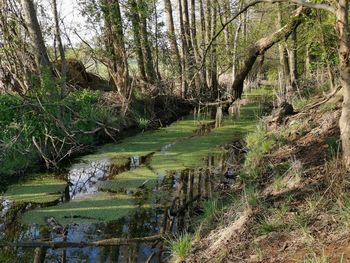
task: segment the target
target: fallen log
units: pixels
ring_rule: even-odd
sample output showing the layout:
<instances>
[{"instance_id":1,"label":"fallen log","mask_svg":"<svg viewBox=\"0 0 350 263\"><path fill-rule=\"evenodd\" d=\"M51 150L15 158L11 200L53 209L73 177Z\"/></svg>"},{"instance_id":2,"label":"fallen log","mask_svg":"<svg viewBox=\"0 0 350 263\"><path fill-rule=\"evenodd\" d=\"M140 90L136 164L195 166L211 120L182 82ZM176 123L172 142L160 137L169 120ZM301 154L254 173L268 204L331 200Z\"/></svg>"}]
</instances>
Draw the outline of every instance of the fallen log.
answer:
<instances>
[{"instance_id":1,"label":"fallen log","mask_svg":"<svg viewBox=\"0 0 350 263\"><path fill-rule=\"evenodd\" d=\"M18 247L35 248L39 247L40 248L49 248L53 249L68 248L75 248L92 247L115 246L125 245L129 245L142 242L151 242L156 241L162 239L162 235L154 235L152 236L126 239L122 238L114 238L101 240L97 241L87 242L82 242L60 241L36 241L10 242L1 242L0 247Z\"/></svg>"}]
</instances>

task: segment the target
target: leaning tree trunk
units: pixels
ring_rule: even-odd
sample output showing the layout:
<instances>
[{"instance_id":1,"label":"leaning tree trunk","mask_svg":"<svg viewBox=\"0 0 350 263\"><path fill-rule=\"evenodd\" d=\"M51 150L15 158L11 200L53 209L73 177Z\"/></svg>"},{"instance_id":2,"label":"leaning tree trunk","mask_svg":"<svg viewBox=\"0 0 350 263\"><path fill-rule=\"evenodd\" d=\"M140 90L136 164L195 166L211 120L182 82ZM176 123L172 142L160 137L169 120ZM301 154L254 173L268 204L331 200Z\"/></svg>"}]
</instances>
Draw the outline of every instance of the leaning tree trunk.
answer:
<instances>
[{"instance_id":1,"label":"leaning tree trunk","mask_svg":"<svg viewBox=\"0 0 350 263\"><path fill-rule=\"evenodd\" d=\"M33 1L31 0L21 0L21 4L26 25L28 29L30 37L34 47L34 54L37 65L41 69L48 68L51 70L52 68L44 41L42 33L37 17Z\"/></svg>"},{"instance_id":2,"label":"leaning tree trunk","mask_svg":"<svg viewBox=\"0 0 350 263\"><path fill-rule=\"evenodd\" d=\"M336 30L338 34L339 42L339 48L338 50L340 62L340 82L343 89L343 100L342 111L341 116L339 122L341 135L343 156L345 166L350 171L350 47L348 15L348 10L349 4L348 0L337 0L336 17Z\"/></svg>"},{"instance_id":3,"label":"leaning tree trunk","mask_svg":"<svg viewBox=\"0 0 350 263\"><path fill-rule=\"evenodd\" d=\"M243 91L244 80L252 68L258 56L263 54L270 48L275 44L284 39L287 39L294 30L300 25L303 20L304 15L309 13L309 9L304 8L300 7L297 10L295 15L291 18L290 22L283 27L278 30L270 35L259 40L253 45L250 48L248 52L248 56L245 61L241 70L237 75L232 85L232 89L234 92L234 99L241 98Z\"/></svg>"}]
</instances>

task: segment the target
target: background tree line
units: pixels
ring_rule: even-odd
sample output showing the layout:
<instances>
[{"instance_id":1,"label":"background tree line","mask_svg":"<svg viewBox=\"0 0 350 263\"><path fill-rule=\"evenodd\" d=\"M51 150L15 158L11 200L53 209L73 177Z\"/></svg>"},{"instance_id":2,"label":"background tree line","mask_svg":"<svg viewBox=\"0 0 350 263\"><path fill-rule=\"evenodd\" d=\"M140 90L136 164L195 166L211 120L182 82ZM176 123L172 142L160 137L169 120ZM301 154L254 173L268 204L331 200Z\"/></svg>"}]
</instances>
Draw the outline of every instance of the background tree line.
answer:
<instances>
[{"instance_id":1,"label":"background tree line","mask_svg":"<svg viewBox=\"0 0 350 263\"><path fill-rule=\"evenodd\" d=\"M97 70L95 75L88 75L87 80L104 74L110 86L117 94L116 100L121 104L121 111L125 113L130 109L130 103L136 95L155 97L160 95L177 96L198 103L215 100L232 102L241 97L244 87L263 85L276 86L280 104L300 102L314 90L333 90L340 85L344 88L344 107L340 123L345 161L350 166L350 135L349 114L350 86L349 68L348 0L341 0L330 3L313 4L299 0L261 0L256 2L224 0L78 0L79 9L86 19L85 30L91 32L92 38L84 39L78 30L75 35L81 39L80 46L70 44L69 40L72 36L65 34L64 22L59 15L56 0L49 3L29 0L5 0L0 2L0 40L1 46L0 57L1 87L4 92L11 90L27 97L45 96L63 99L77 83L73 81L71 65L84 67L84 71L92 65L97 65L105 71ZM49 80L60 81L54 90L42 89ZM72 62L72 57L77 57L85 63ZM44 20L45 16L51 16L52 20ZM46 39L54 39L52 45ZM44 10L39 16L38 10ZM90 86L99 86L93 82ZM49 29L51 37L47 38Z\"/></svg>"}]
</instances>

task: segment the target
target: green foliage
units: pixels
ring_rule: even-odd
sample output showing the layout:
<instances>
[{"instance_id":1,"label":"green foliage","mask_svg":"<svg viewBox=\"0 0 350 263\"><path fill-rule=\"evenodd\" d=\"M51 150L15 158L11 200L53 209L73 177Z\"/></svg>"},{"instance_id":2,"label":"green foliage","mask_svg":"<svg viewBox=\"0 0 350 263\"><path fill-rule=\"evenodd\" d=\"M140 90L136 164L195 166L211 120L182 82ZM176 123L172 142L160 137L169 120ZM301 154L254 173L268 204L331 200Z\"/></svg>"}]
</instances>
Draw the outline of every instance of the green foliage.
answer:
<instances>
[{"instance_id":1,"label":"green foliage","mask_svg":"<svg viewBox=\"0 0 350 263\"><path fill-rule=\"evenodd\" d=\"M143 131L147 129L148 127L149 129L150 124L150 120L145 118L140 117L140 118L137 119L137 123L139 128Z\"/></svg>"},{"instance_id":2,"label":"green foliage","mask_svg":"<svg viewBox=\"0 0 350 263\"><path fill-rule=\"evenodd\" d=\"M174 239L169 240L168 242L172 257L172 261L175 262L182 262L182 261L186 256L190 250L192 246L192 237L190 234L186 233L182 233Z\"/></svg>"}]
</instances>

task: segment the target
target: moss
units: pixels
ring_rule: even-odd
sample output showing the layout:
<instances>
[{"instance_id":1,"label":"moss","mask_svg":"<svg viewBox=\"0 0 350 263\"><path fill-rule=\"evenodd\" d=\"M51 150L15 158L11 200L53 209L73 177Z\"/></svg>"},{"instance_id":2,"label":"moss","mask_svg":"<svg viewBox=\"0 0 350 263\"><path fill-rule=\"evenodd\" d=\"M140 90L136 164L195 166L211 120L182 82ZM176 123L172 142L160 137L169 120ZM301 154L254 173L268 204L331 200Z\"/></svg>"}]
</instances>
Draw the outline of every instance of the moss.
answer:
<instances>
[{"instance_id":1,"label":"moss","mask_svg":"<svg viewBox=\"0 0 350 263\"><path fill-rule=\"evenodd\" d=\"M33 175L25 180L23 180L16 184L10 186L3 197L7 199L14 202L37 203L43 204L44 203L50 203L60 198L67 184L67 182L52 175Z\"/></svg>"}]
</instances>

